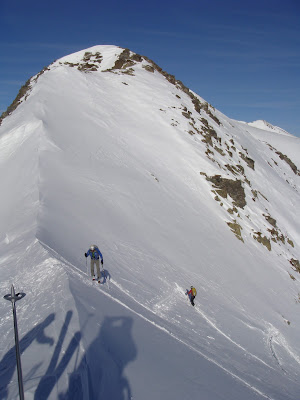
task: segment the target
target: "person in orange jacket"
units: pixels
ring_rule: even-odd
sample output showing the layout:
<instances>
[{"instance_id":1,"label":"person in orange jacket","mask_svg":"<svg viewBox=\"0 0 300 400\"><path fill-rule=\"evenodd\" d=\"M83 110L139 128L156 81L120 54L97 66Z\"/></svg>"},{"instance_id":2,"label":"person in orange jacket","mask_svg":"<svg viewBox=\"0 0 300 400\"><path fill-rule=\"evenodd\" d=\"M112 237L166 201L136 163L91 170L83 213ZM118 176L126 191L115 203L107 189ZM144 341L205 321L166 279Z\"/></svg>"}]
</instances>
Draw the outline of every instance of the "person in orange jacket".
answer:
<instances>
[{"instance_id":1,"label":"person in orange jacket","mask_svg":"<svg viewBox=\"0 0 300 400\"><path fill-rule=\"evenodd\" d=\"M192 285L191 288L188 292L187 290L187 294L189 297L190 301L193 307L194 306L195 306L194 302L195 296L196 298L197 292L196 290Z\"/></svg>"}]
</instances>

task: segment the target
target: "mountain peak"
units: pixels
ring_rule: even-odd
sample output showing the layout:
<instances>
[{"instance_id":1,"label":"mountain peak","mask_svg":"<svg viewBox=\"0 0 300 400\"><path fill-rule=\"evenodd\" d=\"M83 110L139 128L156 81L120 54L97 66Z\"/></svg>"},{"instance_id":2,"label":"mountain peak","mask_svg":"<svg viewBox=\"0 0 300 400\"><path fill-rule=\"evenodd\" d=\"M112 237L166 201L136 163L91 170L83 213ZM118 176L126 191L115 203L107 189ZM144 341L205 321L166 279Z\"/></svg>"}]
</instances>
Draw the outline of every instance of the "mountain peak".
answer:
<instances>
[{"instance_id":1,"label":"mountain peak","mask_svg":"<svg viewBox=\"0 0 300 400\"><path fill-rule=\"evenodd\" d=\"M57 60L53 65L56 66L64 64L65 65L76 67L81 71L90 72L95 71L99 69L101 71L109 69L113 67L120 56L126 49L113 45L97 45L71 54L63 57ZM127 52L131 52L128 49Z\"/></svg>"},{"instance_id":2,"label":"mountain peak","mask_svg":"<svg viewBox=\"0 0 300 400\"><path fill-rule=\"evenodd\" d=\"M84 73L109 72L119 75L126 75L135 76L136 69L160 74L170 83L176 87L176 90L189 97L192 101L193 107L199 115L202 108L207 114L211 118L219 125L220 123L215 113L215 109L200 97L184 85L181 81L176 79L174 75L169 74L160 67L153 61L146 56L142 56L127 49L111 45L98 45L70 54L55 61L47 67L45 67L36 75L28 80L21 88L16 98L4 113L0 116L0 126L4 118L9 115L24 101L28 98L33 87L40 77L46 72L55 70L61 67L69 67ZM177 94L178 99L182 98ZM128 84L123 82L126 86Z\"/></svg>"},{"instance_id":3,"label":"mountain peak","mask_svg":"<svg viewBox=\"0 0 300 400\"><path fill-rule=\"evenodd\" d=\"M275 126L268 122L264 120L257 120L247 124L253 127L276 133L289 136L293 136L291 134L279 127Z\"/></svg>"}]
</instances>

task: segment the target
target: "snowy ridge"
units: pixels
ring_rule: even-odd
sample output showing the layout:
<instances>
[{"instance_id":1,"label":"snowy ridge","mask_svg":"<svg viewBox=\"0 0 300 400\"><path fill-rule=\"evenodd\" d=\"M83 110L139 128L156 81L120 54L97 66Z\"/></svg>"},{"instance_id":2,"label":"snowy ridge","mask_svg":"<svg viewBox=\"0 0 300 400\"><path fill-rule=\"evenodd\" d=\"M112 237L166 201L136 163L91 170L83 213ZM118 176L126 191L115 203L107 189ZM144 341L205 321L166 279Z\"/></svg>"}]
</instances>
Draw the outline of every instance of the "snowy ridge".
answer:
<instances>
[{"instance_id":1,"label":"snowy ridge","mask_svg":"<svg viewBox=\"0 0 300 400\"><path fill-rule=\"evenodd\" d=\"M2 121L0 128L0 175L2 190L0 213L0 263L3 295L12 284L27 295L17 306L20 330L26 398L43 399L179 399L188 397L214 399L255 399L294 400L299 393L300 325L299 242L300 142L298 138L229 119L146 57L114 46L95 46L56 61L30 81L26 93L19 97L15 107ZM2 304L0 330L3 338L2 349L0 399L15 399L18 389L14 361L11 311L8 304ZM84 254L91 243L96 243L103 253L105 274L102 285L91 281ZM196 307L192 308L184 293L192 283L197 289Z\"/></svg>"},{"instance_id":2,"label":"snowy ridge","mask_svg":"<svg viewBox=\"0 0 300 400\"><path fill-rule=\"evenodd\" d=\"M262 120L258 120L251 123L247 123L251 126L255 127L272 132L273 132L284 135L292 136L291 134L279 127L275 126L271 124L266 121Z\"/></svg>"}]
</instances>

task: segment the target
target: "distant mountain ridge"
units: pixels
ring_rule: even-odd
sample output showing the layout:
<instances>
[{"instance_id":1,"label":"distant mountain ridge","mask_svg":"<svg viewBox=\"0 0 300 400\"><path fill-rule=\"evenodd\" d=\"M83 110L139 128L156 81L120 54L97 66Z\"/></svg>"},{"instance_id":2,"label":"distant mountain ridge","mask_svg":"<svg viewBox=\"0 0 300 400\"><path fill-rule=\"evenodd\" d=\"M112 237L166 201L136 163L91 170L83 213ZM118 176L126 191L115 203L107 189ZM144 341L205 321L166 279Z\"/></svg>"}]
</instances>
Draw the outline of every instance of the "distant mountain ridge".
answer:
<instances>
[{"instance_id":1,"label":"distant mountain ridge","mask_svg":"<svg viewBox=\"0 0 300 400\"><path fill-rule=\"evenodd\" d=\"M279 127L275 126L268 122L264 120L258 120L250 123L247 123L251 126L256 127L261 129L266 130L273 132L275 132L281 134L292 136L291 134Z\"/></svg>"}]
</instances>

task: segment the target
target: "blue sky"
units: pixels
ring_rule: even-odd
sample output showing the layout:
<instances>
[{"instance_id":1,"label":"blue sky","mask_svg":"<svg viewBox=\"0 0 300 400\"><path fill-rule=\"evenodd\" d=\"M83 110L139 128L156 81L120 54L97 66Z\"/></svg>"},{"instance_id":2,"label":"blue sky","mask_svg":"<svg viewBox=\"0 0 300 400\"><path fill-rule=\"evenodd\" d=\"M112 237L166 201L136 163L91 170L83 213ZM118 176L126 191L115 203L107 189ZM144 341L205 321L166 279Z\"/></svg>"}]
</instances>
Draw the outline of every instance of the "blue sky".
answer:
<instances>
[{"instance_id":1,"label":"blue sky","mask_svg":"<svg viewBox=\"0 0 300 400\"><path fill-rule=\"evenodd\" d=\"M0 7L0 112L5 111L17 94L20 87L29 78L56 59L79 50L98 44L112 44L128 48L151 59L229 117L249 122L259 119L264 119L300 137L300 0L294 0L159 0L143 1L117 0L113 1L89 0L53 0L49 2L33 0L1 0Z\"/></svg>"}]
</instances>

